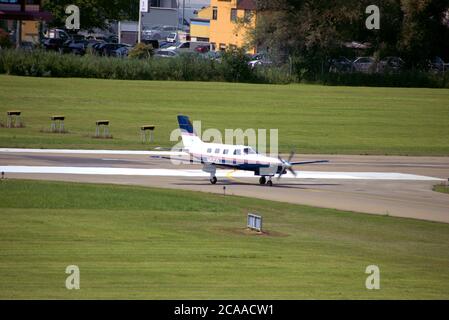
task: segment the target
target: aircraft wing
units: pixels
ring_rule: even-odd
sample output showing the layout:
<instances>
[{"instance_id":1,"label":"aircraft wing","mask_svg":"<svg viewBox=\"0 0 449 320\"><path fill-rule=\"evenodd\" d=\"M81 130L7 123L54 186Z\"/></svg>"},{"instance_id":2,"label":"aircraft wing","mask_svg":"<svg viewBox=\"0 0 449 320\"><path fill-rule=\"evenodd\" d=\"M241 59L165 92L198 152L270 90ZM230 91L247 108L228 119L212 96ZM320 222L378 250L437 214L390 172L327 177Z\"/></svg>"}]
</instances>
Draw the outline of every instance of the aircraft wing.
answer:
<instances>
[{"instance_id":1,"label":"aircraft wing","mask_svg":"<svg viewBox=\"0 0 449 320\"><path fill-rule=\"evenodd\" d=\"M291 162L291 165L303 165L307 164L322 163L326 163L330 161L328 160L315 160L313 161L307 161L295 162Z\"/></svg>"}]
</instances>

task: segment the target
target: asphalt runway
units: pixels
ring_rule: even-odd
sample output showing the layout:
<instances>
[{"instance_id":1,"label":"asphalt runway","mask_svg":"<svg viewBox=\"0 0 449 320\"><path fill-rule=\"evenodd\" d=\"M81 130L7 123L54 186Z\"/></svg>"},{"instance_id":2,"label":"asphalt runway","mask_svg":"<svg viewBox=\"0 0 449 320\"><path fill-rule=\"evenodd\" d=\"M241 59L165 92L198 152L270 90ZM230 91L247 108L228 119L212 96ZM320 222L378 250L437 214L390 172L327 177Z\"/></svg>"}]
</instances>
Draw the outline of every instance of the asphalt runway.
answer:
<instances>
[{"instance_id":1,"label":"asphalt runway","mask_svg":"<svg viewBox=\"0 0 449 320\"><path fill-rule=\"evenodd\" d=\"M174 165L168 160L151 158L148 152L109 152L95 153L71 151L24 150L0 149L0 170L5 172L6 178L18 178L52 180L97 183L108 183L182 189L198 191L214 193L245 196L264 199L329 208L442 222L449 223L449 195L432 191L432 185L445 183L449 177L449 157L356 156L336 155L296 155L294 161L324 159L329 159L331 163L299 166L294 167L299 172L298 179L288 175L278 181L274 179L274 187L258 185L258 178L245 173L228 170L217 172L219 180L218 185L210 185L207 174L202 173L200 165Z\"/></svg>"}]
</instances>

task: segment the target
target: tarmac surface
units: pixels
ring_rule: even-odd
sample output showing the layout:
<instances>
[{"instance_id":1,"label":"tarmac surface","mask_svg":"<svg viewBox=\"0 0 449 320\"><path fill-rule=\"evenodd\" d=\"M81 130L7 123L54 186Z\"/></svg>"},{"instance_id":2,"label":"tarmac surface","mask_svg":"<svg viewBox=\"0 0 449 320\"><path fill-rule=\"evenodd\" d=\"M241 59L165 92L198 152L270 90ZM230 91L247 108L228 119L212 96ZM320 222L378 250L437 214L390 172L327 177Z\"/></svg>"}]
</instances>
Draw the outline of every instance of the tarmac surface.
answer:
<instances>
[{"instance_id":1,"label":"tarmac surface","mask_svg":"<svg viewBox=\"0 0 449 320\"><path fill-rule=\"evenodd\" d=\"M202 173L200 165L173 165L170 160L150 158L151 152L115 151L94 151L11 149L0 149L0 170L5 173L5 178L14 178L135 185L192 190L204 192L207 198L207 192L251 197L263 199L367 213L411 218L449 223L449 195L432 191L432 185L447 183L449 176L449 157L356 156L348 155L296 155L294 161L329 159L330 163L296 166L297 178L290 175L283 176L280 180L273 178L274 187L258 184L258 177L254 177L251 173L228 170L220 170L217 174L219 181L215 186L210 184L208 174Z\"/></svg>"}]
</instances>

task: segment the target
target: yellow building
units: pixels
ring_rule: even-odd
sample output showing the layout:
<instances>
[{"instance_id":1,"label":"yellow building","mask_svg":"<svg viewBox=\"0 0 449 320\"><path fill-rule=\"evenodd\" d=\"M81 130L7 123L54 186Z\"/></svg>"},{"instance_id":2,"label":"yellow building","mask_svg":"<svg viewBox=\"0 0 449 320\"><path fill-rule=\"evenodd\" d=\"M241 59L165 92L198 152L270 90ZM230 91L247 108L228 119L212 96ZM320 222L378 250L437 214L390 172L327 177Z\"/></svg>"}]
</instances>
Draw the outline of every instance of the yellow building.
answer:
<instances>
[{"instance_id":1,"label":"yellow building","mask_svg":"<svg viewBox=\"0 0 449 320\"><path fill-rule=\"evenodd\" d=\"M214 44L217 50L224 50L239 47L244 47L247 43L249 39L249 35L248 31L255 27L256 21L256 5L254 0L211 0L211 8L212 10L210 20L210 34L209 41ZM253 53L255 52L255 48L246 48L248 52Z\"/></svg>"},{"instance_id":2,"label":"yellow building","mask_svg":"<svg viewBox=\"0 0 449 320\"><path fill-rule=\"evenodd\" d=\"M191 41L201 41L210 42L210 20L212 16L212 9L210 6L202 9L198 11L198 18L191 18L190 23L190 33Z\"/></svg>"}]
</instances>

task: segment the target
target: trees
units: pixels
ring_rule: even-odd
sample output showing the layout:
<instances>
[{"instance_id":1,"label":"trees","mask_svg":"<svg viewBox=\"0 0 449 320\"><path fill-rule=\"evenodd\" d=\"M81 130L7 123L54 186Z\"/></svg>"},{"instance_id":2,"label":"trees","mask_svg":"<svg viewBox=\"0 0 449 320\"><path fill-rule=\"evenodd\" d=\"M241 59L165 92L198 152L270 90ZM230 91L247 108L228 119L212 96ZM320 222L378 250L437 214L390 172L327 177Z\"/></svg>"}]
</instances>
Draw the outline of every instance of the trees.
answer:
<instances>
[{"instance_id":1,"label":"trees","mask_svg":"<svg viewBox=\"0 0 449 320\"><path fill-rule=\"evenodd\" d=\"M252 37L253 43L260 49L269 51L274 55L281 58L286 55L296 57L296 66L306 74L315 74L321 70L323 64L329 57L339 55L355 55L361 52L349 52L344 43L354 41L363 43L367 42L371 44L371 48L361 53L377 56L399 55L405 58L411 66L418 65L433 55L445 55L449 60L449 27L444 22L444 17L449 8L449 0L377 0L376 4L380 9L381 25L379 30L368 30L365 26L365 21L368 16L365 12L366 7L371 4L373 0L256 0L258 11L258 22Z\"/></svg>"},{"instance_id":2,"label":"trees","mask_svg":"<svg viewBox=\"0 0 449 320\"><path fill-rule=\"evenodd\" d=\"M51 12L54 18L50 25L57 27L64 27L67 16L65 12L66 7L71 4L77 5L80 9L80 25L82 29L91 29L96 27L100 28L104 28L108 20L125 20L123 19L137 20L138 16L138 10L139 2L135 0L43 0L43 9Z\"/></svg>"}]
</instances>

